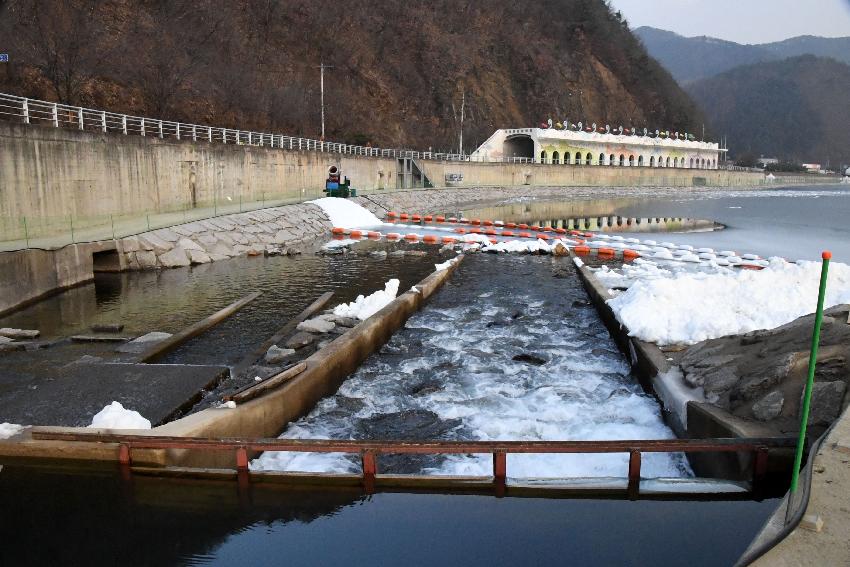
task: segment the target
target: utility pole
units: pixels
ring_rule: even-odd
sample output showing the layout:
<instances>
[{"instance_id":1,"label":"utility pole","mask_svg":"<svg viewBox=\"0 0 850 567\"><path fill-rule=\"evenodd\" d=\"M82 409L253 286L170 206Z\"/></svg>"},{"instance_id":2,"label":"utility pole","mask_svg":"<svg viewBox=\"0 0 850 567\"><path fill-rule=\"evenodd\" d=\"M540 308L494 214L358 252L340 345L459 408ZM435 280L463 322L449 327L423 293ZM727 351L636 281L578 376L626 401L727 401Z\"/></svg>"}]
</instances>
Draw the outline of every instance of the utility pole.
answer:
<instances>
[{"instance_id":1,"label":"utility pole","mask_svg":"<svg viewBox=\"0 0 850 567\"><path fill-rule=\"evenodd\" d=\"M460 120L459 143L459 154L463 156L463 123L464 119L465 99L465 89L462 89L462 100L460 114Z\"/></svg>"},{"instance_id":2,"label":"utility pole","mask_svg":"<svg viewBox=\"0 0 850 567\"><path fill-rule=\"evenodd\" d=\"M325 117L324 94L324 70L333 68L333 66L325 65L322 61L319 67L320 71L320 86L321 108L321 140L324 141L325 137Z\"/></svg>"}]
</instances>

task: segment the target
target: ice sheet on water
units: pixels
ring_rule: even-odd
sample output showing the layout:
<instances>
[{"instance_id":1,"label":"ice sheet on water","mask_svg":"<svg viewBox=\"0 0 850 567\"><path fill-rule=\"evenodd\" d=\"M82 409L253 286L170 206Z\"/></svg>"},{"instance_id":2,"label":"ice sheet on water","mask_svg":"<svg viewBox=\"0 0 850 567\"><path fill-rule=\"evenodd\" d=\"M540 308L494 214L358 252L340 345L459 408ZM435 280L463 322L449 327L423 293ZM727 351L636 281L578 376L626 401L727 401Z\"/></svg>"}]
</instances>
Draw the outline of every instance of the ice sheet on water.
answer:
<instances>
[{"instance_id":1,"label":"ice sheet on water","mask_svg":"<svg viewBox=\"0 0 850 567\"><path fill-rule=\"evenodd\" d=\"M593 309L586 306L586 295L577 278L554 277L552 272L574 269L569 259L534 256L499 258L475 256L468 259L436 296L340 387L338 393L325 399L308 415L294 423L281 435L286 438L351 438L515 440L650 439L674 437L661 418L658 403L641 390ZM625 476L628 463L627 454L549 455L509 455L508 474L512 477L570 477ZM489 455L422 458L414 463L379 458L379 471L489 475L493 464ZM266 453L252 463L252 469L357 472L360 465L356 457L347 455ZM643 459L644 476L689 476L690 471L681 455L649 454Z\"/></svg>"}]
</instances>

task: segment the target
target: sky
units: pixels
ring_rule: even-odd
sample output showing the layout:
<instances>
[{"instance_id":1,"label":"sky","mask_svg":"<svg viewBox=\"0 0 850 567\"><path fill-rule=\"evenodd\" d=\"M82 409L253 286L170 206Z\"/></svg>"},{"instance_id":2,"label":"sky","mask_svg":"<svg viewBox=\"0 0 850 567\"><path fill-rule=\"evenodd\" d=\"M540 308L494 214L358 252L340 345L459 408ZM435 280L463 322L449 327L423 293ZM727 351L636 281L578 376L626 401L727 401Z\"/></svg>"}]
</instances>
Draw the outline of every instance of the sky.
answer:
<instances>
[{"instance_id":1,"label":"sky","mask_svg":"<svg viewBox=\"0 0 850 567\"><path fill-rule=\"evenodd\" d=\"M649 26L672 31L687 37L705 35L742 43L767 43L801 35L815 35L829 37L850 36L850 0L609 0L611 5L622 12L633 29L642 26Z\"/></svg>"}]
</instances>

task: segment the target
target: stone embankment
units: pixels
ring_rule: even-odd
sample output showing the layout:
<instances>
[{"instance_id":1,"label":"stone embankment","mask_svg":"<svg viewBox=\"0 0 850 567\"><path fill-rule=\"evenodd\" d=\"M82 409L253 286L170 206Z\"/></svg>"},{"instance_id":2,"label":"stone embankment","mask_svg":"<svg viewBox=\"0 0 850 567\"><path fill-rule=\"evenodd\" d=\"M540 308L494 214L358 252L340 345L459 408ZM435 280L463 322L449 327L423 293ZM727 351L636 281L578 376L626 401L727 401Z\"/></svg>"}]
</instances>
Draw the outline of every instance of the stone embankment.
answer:
<instances>
[{"instance_id":1,"label":"stone embankment","mask_svg":"<svg viewBox=\"0 0 850 567\"><path fill-rule=\"evenodd\" d=\"M327 235L332 226L329 219L318 205L303 203L218 217L172 226L120 239L117 243L117 249L121 256L121 269L138 270L179 267L206 263L243 255L270 255L299 253L319 236Z\"/></svg>"},{"instance_id":2,"label":"stone embankment","mask_svg":"<svg viewBox=\"0 0 850 567\"><path fill-rule=\"evenodd\" d=\"M794 434L798 430L802 392L806 380L814 315L808 315L777 328L704 341L679 352L667 352L682 369L685 382L691 387L704 389L707 401L740 418L766 424L775 429L778 434ZM821 333L809 422L815 437L834 421L850 403L850 395L846 395L850 385L850 305L840 305L826 310Z\"/></svg>"}]
</instances>

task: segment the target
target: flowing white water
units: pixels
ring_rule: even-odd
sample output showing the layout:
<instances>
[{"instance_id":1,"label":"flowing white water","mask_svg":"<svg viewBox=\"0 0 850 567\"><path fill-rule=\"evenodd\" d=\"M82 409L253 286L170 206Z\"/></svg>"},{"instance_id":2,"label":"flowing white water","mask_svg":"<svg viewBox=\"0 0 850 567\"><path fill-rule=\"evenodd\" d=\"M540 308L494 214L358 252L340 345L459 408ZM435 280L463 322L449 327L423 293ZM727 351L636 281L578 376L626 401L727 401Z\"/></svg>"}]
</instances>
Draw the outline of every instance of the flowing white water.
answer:
<instances>
[{"instance_id":1,"label":"flowing white water","mask_svg":"<svg viewBox=\"0 0 850 567\"><path fill-rule=\"evenodd\" d=\"M642 391L589 303L568 259L533 256L496 258L481 255L468 258L451 280L378 354L372 356L344 383L337 394L321 401L308 416L290 425L281 437L290 438L456 439L497 440L584 440L673 438L672 432L663 424L657 402ZM626 454L548 455L509 455L508 472L509 477L586 477L626 476L628 458ZM433 474L491 474L491 456L458 456L441 458L380 457L379 472L423 472ZM359 472L359 462L353 456L338 454L266 453L252 463L252 469L329 472ZM681 455L645 454L642 472L646 477L689 476L691 472Z\"/></svg>"}]
</instances>

